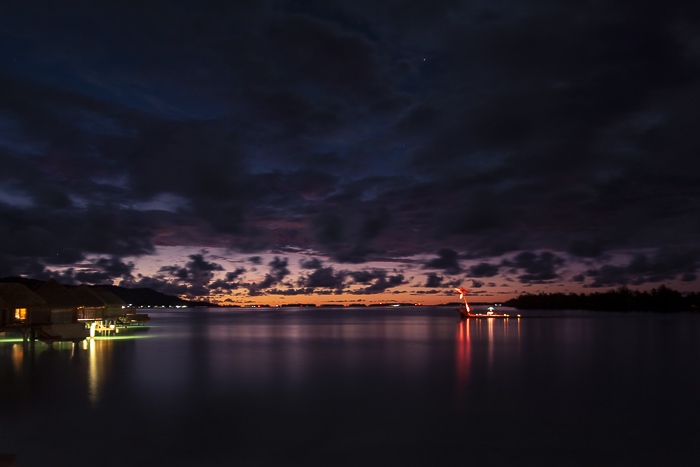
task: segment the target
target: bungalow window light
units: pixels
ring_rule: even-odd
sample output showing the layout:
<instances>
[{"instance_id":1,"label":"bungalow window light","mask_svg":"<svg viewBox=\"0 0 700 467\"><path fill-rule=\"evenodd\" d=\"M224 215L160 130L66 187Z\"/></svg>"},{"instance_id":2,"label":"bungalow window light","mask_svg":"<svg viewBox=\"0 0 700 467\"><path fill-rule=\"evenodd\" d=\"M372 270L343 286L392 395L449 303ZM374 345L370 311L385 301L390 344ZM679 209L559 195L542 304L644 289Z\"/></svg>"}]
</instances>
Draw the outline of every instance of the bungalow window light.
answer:
<instances>
[{"instance_id":1,"label":"bungalow window light","mask_svg":"<svg viewBox=\"0 0 700 467\"><path fill-rule=\"evenodd\" d=\"M27 320L26 319L27 309L25 308L16 308L15 311L15 319L21 321Z\"/></svg>"}]
</instances>

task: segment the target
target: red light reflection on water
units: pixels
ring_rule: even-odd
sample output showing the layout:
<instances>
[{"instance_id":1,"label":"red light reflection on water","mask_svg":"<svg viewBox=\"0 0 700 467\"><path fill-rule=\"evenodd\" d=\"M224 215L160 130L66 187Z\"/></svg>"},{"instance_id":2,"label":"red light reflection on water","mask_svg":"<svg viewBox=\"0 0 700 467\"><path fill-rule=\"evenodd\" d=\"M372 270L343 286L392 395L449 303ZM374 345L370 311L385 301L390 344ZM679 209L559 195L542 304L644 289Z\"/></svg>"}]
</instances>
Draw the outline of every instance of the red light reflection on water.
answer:
<instances>
[{"instance_id":1,"label":"red light reflection on water","mask_svg":"<svg viewBox=\"0 0 700 467\"><path fill-rule=\"evenodd\" d=\"M490 380L498 370L498 364L509 361L518 356L520 347L520 318L506 319L493 318L473 319L461 319L457 327L455 340L456 346L455 365L456 395L455 402L458 408L465 408L470 390L470 381L476 368L480 368L477 374Z\"/></svg>"},{"instance_id":2,"label":"red light reflection on water","mask_svg":"<svg viewBox=\"0 0 700 467\"><path fill-rule=\"evenodd\" d=\"M457 329L456 342L456 376L457 384L456 403L459 409L466 407L469 373L471 362L471 348L470 325L471 320L467 319L461 319Z\"/></svg>"}]
</instances>

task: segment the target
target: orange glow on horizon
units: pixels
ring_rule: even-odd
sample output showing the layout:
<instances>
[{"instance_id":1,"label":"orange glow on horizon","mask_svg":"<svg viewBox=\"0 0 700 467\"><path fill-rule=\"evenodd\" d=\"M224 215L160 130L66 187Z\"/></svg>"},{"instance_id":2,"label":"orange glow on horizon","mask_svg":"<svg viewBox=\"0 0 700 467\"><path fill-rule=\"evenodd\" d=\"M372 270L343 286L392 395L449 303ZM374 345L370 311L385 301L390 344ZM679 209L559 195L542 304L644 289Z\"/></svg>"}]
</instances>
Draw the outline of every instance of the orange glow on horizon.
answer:
<instances>
[{"instance_id":1,"label":"orange glow on horizon","mask_svg":"<svg viewBox=\"0 0 700 467\"><path fill-rule=\"evenodd\" d=\"M192 298L182 295L178 297L190 301L205 301L222 306L241 307L264 306L275 307L300 305L317 306L336 306L385 305L426 306L457 305L462 302L452 288L447 288L437 293L430 289L417 289L393 293L389 292L377 294L360 294L346 293L340 294L324 293L291 295L273 294L265 294L250 296L245 292L240 292L236 295L230 294L211 295ZM474 292L471 296L470 305L474 304L479 305L501 303L517 296L517 293L504 294L500 295L496 293L487 294Z\"/></svg>"}]
</instances>

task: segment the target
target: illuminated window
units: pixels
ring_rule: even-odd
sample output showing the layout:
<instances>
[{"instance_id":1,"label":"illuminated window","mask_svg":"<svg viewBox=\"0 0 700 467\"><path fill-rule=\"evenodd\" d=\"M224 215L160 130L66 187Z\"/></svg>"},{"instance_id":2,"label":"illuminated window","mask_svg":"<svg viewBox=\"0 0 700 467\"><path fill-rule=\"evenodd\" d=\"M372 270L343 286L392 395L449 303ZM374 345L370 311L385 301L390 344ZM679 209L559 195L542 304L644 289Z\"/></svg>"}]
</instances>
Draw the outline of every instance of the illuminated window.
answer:
<instances>
[{"instance_id":1,"label":"illuminated window","mask_svg":"<svg viewBox=\"0 0 700 467\"><path fill-rule=\"evenodd\" d=\"M15 319L20 321L24 321L26 318L27 309L25 308L16 308L15 311Z\"/></svg>"}]
</instances>

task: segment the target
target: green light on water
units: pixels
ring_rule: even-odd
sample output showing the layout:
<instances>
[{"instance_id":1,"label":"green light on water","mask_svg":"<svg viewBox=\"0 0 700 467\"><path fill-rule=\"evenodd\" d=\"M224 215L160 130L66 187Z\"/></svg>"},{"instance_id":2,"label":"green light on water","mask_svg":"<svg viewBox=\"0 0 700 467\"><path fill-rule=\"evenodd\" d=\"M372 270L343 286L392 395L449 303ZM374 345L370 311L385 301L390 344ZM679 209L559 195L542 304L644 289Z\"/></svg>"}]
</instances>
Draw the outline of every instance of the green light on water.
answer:
<instances>
[{"instance_id":1,"label":"green light on water","mask_svg":"<svg viewBox=\"0 0 700 467\"><path fill-rule=\"evenodd\" d=\"M92 338L92 340L100 341L107 340L130 340L150 338L155 336L150 335L138 334L126 333L128 334L118 334L114 335L102 336L98 335ZM26 341L21 337L0 337L0 344L9 344L22 343ZM38 339L33 342L38 343L47 343L39 339ZM70 342L70 339L65 341L57 341L54 343L66 342ZM90 338L82 339L89 342ZM31 343L31 341L27 339L26 343Z\"/></svg>"},{"instance_id":2,"label":"green light on water","mask_svg":"<svg viewBox=\"0 0 700 467\"><path fill-rule=\"evenodd\" d=\"M0 343L19 343L23 342L23 338L19 337L15 337L17 338L0 338Z\"/></svg>"},{"instance_id":3,"label":"green light on water","mask_svg":"<svg viewBox=\"0 0 700 467\"><path fill-rule=\"evenodd\" d=\"M153 337L148 335L135 335L131 334L129 335L124 335L102 336L96 336L91 339L98 341L105 340L122 340L143 339Z\"/></svg>"}]
</instances>

